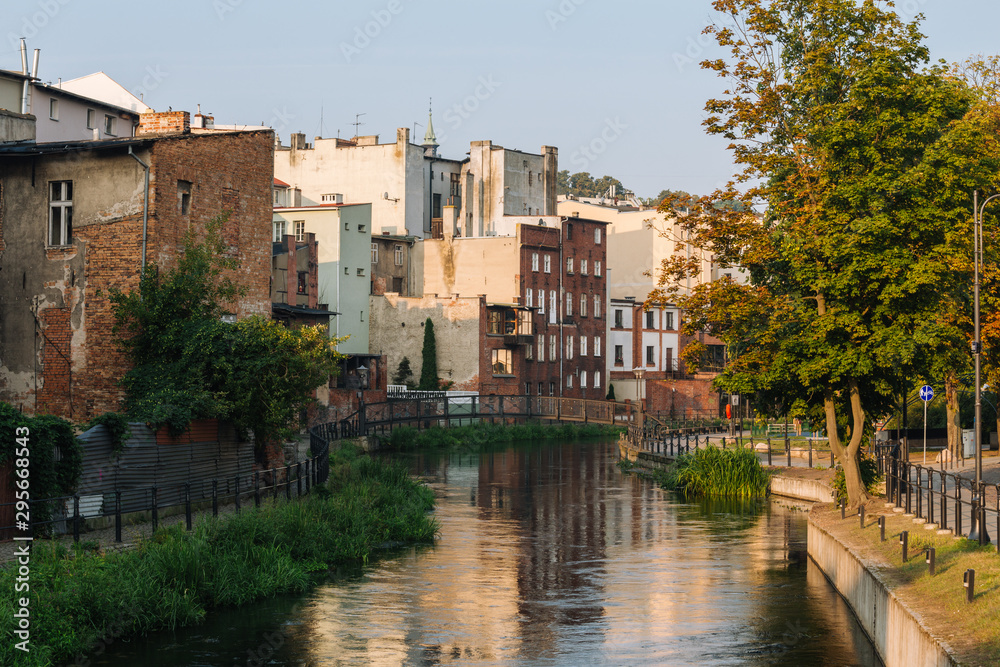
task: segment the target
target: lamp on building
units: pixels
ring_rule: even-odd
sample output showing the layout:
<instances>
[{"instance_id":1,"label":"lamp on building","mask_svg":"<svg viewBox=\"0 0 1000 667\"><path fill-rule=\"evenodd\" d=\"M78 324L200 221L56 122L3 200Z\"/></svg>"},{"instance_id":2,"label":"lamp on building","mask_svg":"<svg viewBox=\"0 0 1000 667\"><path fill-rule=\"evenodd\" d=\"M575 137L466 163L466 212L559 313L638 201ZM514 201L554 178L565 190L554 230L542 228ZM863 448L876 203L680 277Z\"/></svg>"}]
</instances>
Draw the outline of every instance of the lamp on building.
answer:
<instances>
[{"instance_id":1,"label":"lamp on building","mask_svg":"<svg viewBox=\"0 0 1000 667\"><path fill-rule=\"evenodd\" d=\"M636 396L641 408L643 404L643 398L641 389L644 388L644 382L640 384L644 377L645 369L637 366L633 370L636 380Z\"/></svg>"}]
</instances>

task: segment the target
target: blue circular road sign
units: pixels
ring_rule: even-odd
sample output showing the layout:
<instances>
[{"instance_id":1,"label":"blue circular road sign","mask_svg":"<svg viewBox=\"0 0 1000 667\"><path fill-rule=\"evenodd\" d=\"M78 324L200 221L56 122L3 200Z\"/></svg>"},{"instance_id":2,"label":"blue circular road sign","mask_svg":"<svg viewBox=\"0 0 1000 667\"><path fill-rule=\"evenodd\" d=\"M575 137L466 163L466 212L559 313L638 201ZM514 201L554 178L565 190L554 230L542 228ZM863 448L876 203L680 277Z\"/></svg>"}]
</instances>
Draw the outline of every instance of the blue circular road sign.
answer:
<instances>
[{"instance_id":1,"label":"blue circular road sign","mask_svg":"<svg viewBox=\"0 0 1000 667\"><path fill-rule=\"evenodd\" d=\"M933 399L934 393L933 388L929 385L923 385L920 390L920 398L925 401L929 401Z\"/></svg>"}]
</instances>

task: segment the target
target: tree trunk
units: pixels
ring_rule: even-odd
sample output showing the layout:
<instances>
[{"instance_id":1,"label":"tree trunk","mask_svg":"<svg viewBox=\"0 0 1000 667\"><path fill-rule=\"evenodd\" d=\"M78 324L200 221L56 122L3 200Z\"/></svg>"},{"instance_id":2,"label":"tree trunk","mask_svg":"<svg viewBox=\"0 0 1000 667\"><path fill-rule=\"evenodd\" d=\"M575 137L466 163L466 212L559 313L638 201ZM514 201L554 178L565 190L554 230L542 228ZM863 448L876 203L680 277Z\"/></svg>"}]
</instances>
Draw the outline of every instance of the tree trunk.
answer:
<instances>
[{"instance_id":1,"label":"tree trunk","mask_svg":"<svg viewBox=\"0 0 1000 667\"><path fill-rule=\"evenodd\" d=\"M859 463L859 456L864 430L864 413L861 403L860 395L856 381L852 379L848 384L850 402L852 413L852 422L849 441L846 446L841 443L837 430L836 413L833 391L828 388L824 397L824 406L826 415L827 429L831 448L844 470L849 508L856 508L871 499L865 488L861 475Z\"/></svg>"},{"instance_id":2,"label":"tree trunk","mask_svg":"<svg viewBox=\"0 0 1000 667\"><path fill-rule=\"evenodd\" d=\"M953 371L946 376L945 382L946 404L947 449L953 457L952 461L956 460L961 451L961 434L958 395L958 377Z\"/></svg>"}]
</instances>

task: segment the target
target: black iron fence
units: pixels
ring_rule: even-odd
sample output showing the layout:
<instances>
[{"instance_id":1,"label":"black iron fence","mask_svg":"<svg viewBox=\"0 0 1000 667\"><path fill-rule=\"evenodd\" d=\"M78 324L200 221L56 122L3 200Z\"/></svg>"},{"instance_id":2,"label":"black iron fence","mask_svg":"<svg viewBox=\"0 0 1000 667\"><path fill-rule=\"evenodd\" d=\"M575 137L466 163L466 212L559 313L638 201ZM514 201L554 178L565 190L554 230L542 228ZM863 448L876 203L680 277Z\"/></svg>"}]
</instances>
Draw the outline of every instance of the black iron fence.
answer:
<instances>
[{"instance_id":1,"label":"black iron fence","mask_svg":"<svg viewBox=\"0 0 1000 667\"><path fill-rule=\"evenodd\" d=\"M154 531L158 528L162 514L184 512L186 528L191 530L194 510L211 508L213 516L218 516L219 507L232 503L236 512L252 503L259 508L263 499L284 497L289 500L309 493L314 485L325 483L329 475L329 451L337 425L326 424L310 431L310 457L303 461L282 466L251 471L224 478L206 479L193 483L165 486L118 488L93 496L77 495L40 499L23 500L0 504L0 508L14 507L15 519L14 525L0 526L0 540L46 534L72 533L74 540L79 541L83 522L89 519L113 519L116 543L122 542L122 526L126 516L146 513ZM52 517L41 521L32 518L41 514Z\"/></svg>"},{"instance_id":2,"label":"black iron fence","mask_svg":"<svg viewBox=\"0 0 1000 667\"><path fill-rule=\"evenodd\" d=\"M991 526L995 528L994 540L1000 548L1000 485L982 482L977 486L973 479L928 466L909 462L903 459L900 446L893 444L880 444L873 447L879 471L884 475L887 501L902 509L905 513L927 522L984 544L989 543L988 533Z\"/></svg>"}]
</instances>

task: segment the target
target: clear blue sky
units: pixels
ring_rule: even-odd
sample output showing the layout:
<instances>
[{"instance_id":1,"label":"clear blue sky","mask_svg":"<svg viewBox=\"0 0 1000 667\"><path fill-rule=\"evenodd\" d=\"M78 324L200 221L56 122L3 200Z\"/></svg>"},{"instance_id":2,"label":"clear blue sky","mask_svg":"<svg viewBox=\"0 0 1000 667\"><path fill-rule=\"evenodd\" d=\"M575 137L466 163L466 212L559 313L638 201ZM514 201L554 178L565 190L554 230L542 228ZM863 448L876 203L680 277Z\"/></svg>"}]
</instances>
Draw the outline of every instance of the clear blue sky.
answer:
<instances>
[{"instance_id":1,"label":"clear blue sky","mask_svg":"<svg viewBox=\"0 0 1000 667\"><path fill-rule=\"evenodd\" d=\"M159 2L60 0L4 1L0 68L21 69L15 38L27 36L29 49L41 48L40 76L44 80L69 79L102 70L133 91L143 91L146 102L158 110L202 108L220 123L271 124L287 144L289 133L353 136L355 115L362 112L360 132L392 140L396 128L417 125L418 139L423 136L429 96L434 100L434 123L445 157L463 158L471 140L491 139L502 146L537 152L543 144L559 147L560 168L617 177L641 196L653 196L665 187L704 194L729 178L733 170L724 142L703 134L704 100L721 92L722 82L696 66L699 60L724 54L700 35L712 17L710 1L610 2L603 0L508 0L504 1L360 0L353 2L266 2L262 0L182 0ZM897 10L906 17L921 11L933 58L955 61L973 54L999 52L1000 4L979 0L899 0Z\"/></svg>"}]
</instances>

